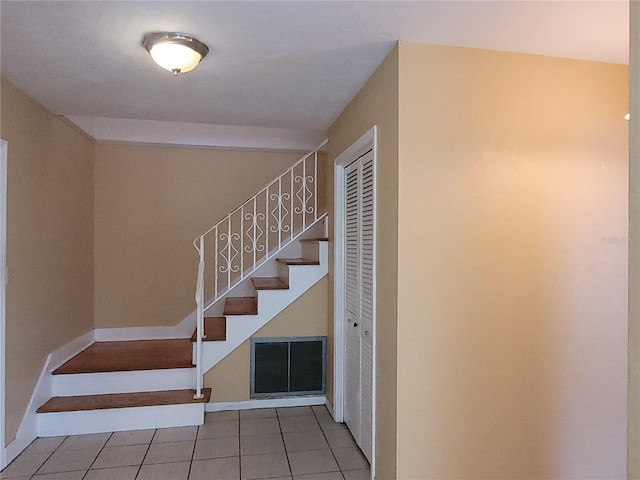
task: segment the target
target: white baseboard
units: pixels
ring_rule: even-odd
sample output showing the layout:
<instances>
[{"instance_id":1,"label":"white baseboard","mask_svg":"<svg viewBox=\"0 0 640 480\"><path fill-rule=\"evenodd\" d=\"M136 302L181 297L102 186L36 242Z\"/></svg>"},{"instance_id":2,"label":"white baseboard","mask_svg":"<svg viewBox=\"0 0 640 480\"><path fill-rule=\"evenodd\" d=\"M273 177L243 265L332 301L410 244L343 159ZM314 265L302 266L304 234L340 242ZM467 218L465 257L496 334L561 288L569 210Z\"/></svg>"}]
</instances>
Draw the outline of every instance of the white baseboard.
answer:
<instances>
[{"instance_id":1,"label":"white baseboard","mask_svg":"<svg viewBox=\"0 0 640 480\"><path fill-rule=\"evenodd\" d=\"M53 386L53 382L51 372L58 367L94 342L93 330L77 338L48 355L22 420L15 438L6 448L7 464L17 457L37 436L38 432L36 409L44 403L52 396Z\"/></svg>"},{"instance_id":2,"label":"white baseboard","mask_svg":"<svg viewBox=\"0 0 640 480\"><path fill-rule=\"evenodd\" d=\"M249 409L264 408L276 408L302 406L326 405L326 398L323 394L322 396L290 397L285 398L263 399L233 402L213 402L205 404L205 411L208 412L245 410Z\"/></svg>"},{"instance_id":3,"label":"white baseboard","mask_svg":"<svg viewBox=\"0 0 640 480\"><path fill-rule=\"evenodd\" d=\"M134 327L112 328L100 328L94 330L95 340L104 342L113 341L144 340L187 338L191 337L196 324L196 313L195 310L176 325L170 326Z\"/></svg>"}]
</instances>

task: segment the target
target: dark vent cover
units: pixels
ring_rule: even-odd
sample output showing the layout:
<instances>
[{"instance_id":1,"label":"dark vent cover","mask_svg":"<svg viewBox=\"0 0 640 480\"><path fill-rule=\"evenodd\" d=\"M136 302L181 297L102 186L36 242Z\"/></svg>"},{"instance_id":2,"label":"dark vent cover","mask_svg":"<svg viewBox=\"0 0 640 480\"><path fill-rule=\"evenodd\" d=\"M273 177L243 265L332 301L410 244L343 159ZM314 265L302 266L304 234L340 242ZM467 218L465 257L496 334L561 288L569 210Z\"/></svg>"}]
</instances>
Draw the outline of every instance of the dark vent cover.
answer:
<instances>
[{"instance_id":1,"label":"dark vent cover","mask_svg":"<svg viewBox=\"0 0 640 480\"><path fill-rule=\"evenodd\" d=\"M267 397L300 395L325 394L325 371L326 337L297 337L295 338L260 338L252 339L251 360L251 397Z\"/></svg>"}]
</instances>

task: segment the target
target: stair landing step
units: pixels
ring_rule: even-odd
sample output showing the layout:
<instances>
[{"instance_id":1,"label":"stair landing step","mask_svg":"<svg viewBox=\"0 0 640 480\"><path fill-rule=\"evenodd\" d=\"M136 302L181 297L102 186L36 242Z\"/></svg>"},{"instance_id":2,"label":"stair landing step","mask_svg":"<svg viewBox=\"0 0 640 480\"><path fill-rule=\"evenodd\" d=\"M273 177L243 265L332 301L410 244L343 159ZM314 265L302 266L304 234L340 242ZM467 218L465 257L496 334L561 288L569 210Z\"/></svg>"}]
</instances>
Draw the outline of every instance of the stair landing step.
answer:
<instances>
[{"instance_id":1,"label":"stair landing step","mask_svg":"<svg viewBox=\"0 0 640 480\"><path fill-rule=\"evenodd\" d=\"M186 368L192 368L192 346L188 338L183 339L155 340L112 342L96 342L56 369L52 374L70 374L163 369Z\"/></svg>"},{"instance_id":2,"label":"stair landing step","mask_svg":"<svg viewBox=\"0 0 640 480\"><path fill-rule=\"evenodd\" d=\"M288 289L289 285L285 281L278 277L252 277L252 281L255 289L258 290L279 290Z\"/></svg>"},{"instance_id":3,"label":"stair landing step","mask_svg":"<svg viewBox=\"0 0 640 480\"><path fill-rule=\"evenodd\" d=\"M258 310L257 305L257 299L254 297L226 297L223 315L257 315Z\"/></svg>"},{"instance_id":4,"label":"stair landing step","mask_svg":"<svg viewBox=\"0 0 640 480\"><path fill-rule=\"evenodd\" d=\"M204 317L204 333L207 337L202 340L204 341L222 341L226 340L226 317ZM196 340L197 331L194 331L191 338L191 342L195 342Z\"/></svg>"},{"instance_id":5,"label":"stair landing step","mask_svg":"<svg viewBox=\"0 0 640 480\"><path fill-rule=\"evenodd\" d=\"M151 392L128 393L63 397L53 397L37 409L37 413L47 413L94 410L137 407L150 406L173 405L196 403L208 403L210 399L211 388L203 389L204 399L194 399L195 390L178 390Z\"/></svg>"},{"instance_id":6,"label":"stair landing step","mask_svg":"<svg viewBox=\"0 0 640 480\"><path fill-rule=\"evenodd\" d=\"M283 263L287 265L320 265L320 261L306 258L278 258L277 261Z\"/></svg>"}]
</instances>

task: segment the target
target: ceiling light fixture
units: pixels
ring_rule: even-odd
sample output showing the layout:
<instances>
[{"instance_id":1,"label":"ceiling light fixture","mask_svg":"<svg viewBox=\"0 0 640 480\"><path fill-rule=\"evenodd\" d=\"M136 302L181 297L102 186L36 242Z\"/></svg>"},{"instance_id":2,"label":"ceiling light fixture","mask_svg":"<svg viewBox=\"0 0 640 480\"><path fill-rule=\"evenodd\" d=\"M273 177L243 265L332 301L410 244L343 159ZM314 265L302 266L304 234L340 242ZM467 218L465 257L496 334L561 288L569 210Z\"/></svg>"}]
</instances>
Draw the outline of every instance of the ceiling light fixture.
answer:
<instances>
[{"instance_id":1,"label":"ceiling light fixture","mask_svg":"<svg viewBox=\"0 0 640 480\"><path fill-rule=\"evenodd\" d=\"M190 35L174 32L153 32L144 36L143 41L143 45L150 54L154 61L163 68L172 72L176 76L180 73L185 73L194 69L207 54L210 51L206 45Z\"/></svg>"}]
</instances>

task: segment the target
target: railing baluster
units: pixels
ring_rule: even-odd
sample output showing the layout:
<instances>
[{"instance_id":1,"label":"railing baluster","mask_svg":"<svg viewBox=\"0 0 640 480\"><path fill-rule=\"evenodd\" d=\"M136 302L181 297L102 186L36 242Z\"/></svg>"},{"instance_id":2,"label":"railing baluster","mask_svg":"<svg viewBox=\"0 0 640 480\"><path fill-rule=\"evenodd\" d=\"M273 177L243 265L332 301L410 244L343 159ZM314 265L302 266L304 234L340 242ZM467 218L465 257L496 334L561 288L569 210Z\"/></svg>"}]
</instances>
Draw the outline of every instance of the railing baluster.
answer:
<instances>
[{"instance_id":1,"label":"railing baluster","mask_svg":"<svg viewBox=\"0 0 640 480\"><path fill-rule=\"evenodd\" d=\"M294 232L294 172L291 170L290 175L291 182L290 183L290 238L293 238Z\"/></svg>"},{"instance_id":2,"label":"railing baluster","mask_svg":"<svg viewBox=\"0 0 640 480\"><path fill-rule=\"evenodd\" d=\"M306 171L306 166L308 155L307 155L304 160L302 164L303 169L302 180L302 222L303 220L302 226L303 230L306 226L306 191L307 193L306 186L307 182Z\"/></svg>"},{"instance_id":3,"label":"railing baluster","mask_svg":"<svg viewBox=\"0 0 640 480\"><path fill-rule=\"evenodd\" d=\"M241 241L240 248L241 255L240 256L240 279L244 279L244 221L244 203L241 209L241 215L240 238Z\"/></svg>"},{"instance_id":4,"label":"railing baluster","mask_svg":"<svg viewBox=\"0 0 640 480\"><path fill-rule=\"evenodd\" d=\"M229 289L231 285L231 215L228 218L228 226L227 249L227 289Z\"/></svg>"},{"instance_id":5,"label":"railing baluster","mask_svg":"<svg viewBox=\"0 0 640 480\"><path fill-rule=\"evenodd\" d=\"M216 224L215 229L215 238L214 261L215 272L214 279L214 300L215 298L217 301L219 289L218 286L219 264L219 257L218 238L219 236L218 227Z\"/></svg>"},{"instance_id":6,"label":"railing baluster","mask_svg":"<svg viewBox=\"0 0 640 480\"><path fill-rule=\"evenodd\" d=\"M257 198L255 197L254 196L253 203L254 214L253 219L253 244L252 242L253 248L253 263L252 268L255 268L256 260L257 244L256 231L256 227L258 219L257 214Z\"/></svg>"},{"instance_id":7,"label":"railing baluster","mask_svg":"<svg viewBox=\"0 0 640 480\"><path fill-rule=\"evenodd\" d=\"M278 177L278 225L277 223L278 228L278 249L281 245L282 229L282 177Z\"/></svg>"},{"instance_id":8,"label":"railing baluster","mask_svg":"<svg viewBox=\"0 0 640 480\"><path fill-rule=\"evenodd\" d=\"M265 258L267 258L269 254L269 236L270 238L269 221L270 212L269 205L269 188L267 188L266 196L265 201Z\"/></svg>"},{"instance_id":9,"label":"railing baluster","mask_svg":"<svg viewBox=\"0 0 640 480\"><path fill-rule=\"evenodd\" d=\"M314 217L314 221L317 220L318 212L318 184L317 180L318 160L318 153L317 149L314 153Z\"/></svg>"}]
</instances>

